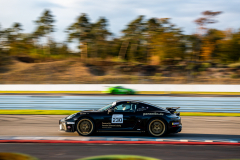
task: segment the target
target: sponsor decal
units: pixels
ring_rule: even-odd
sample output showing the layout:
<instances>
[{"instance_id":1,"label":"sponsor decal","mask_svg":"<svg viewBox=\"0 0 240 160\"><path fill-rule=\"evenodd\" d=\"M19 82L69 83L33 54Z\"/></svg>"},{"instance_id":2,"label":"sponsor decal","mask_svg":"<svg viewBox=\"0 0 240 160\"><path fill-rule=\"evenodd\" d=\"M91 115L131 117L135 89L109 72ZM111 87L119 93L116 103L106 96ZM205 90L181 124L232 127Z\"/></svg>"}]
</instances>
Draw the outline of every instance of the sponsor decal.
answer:
<instances>
[{"instance_id":1,"label":"sponsor decal","mask_svg":"<svg viewBox=\"0 0 240 160\"><path fill-rule=\"evenodd\" d=\"M68 129L71 129L71 126L67 126Z\"/></svg>"},{"instance_id":2,"label":"sponsor decal","mask_svg":"<svg viewBox=\"0 0 240 160\"><path fill-rule=\"evenodd\" d=\"M111 123L114 123L112 124L117 123L123 123L123 115L121 114L113 114L112 117Z\"/></svg>"},{"instance_id":3,"label":"sponsor decal","mask_svg":"<svg viewBox=\"0 0 240 160\"><path fill-rule=\"evenodd\" d=\"M67 122L67 124L75 124L75 122Z\"/></svg>"},{"instance_id":4,"label":"sponsor decal","mask_svg":"<svg viewBox=\"0 0 240 160\"><path fill-rule=\"evenodd\" d=\"M162 113L143 113L143 116L148 115L165 115Z\"/></svg>"},{"instance_id":5,"label":"sponsor decal","mask_svg":"<svg viewBox=\"0 0 240 160\"><path fill-rule=\"evenodd\" d=\"M102 122L102 128L108 128L121 127L121 124L117 124L107 123Z\"/></svg>"}]
</instances>

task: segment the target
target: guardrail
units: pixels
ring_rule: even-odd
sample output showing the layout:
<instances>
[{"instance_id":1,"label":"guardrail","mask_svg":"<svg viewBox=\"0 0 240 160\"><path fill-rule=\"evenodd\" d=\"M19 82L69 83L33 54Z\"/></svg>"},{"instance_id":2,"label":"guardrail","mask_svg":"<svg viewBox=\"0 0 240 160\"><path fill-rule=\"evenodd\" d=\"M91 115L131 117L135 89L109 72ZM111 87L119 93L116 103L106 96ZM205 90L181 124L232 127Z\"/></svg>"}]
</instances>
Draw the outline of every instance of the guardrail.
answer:
<instances>
[{"instance_id":1,"label":"guardrail","mask_svg":"<svg viewBox=\"0 0 240 160\"><path fill-rule=\"evenodd\" d=\"M79 110L98 109L114 101L122 99L126 99L127 96L0 96L0 109L32 109L55 110ZM240 113L240 98L236 97L171 97L163 96L165 97L155 96L129 96L127 99L139 100L148 102L159 106L164 108L167 107L181 107L178 111L185 112L223 112L236 113Z\"/></svg>"},{"instance_id":2,"label":"guardrail","mask_svg":"<svg viewBox=\"0 0 240 160\"><path fill-rule=\"evenodd\" d=\"M240 85L199 85L177 84L3 84L5 85L0 85L0 91L102 91L111 86L124 86L124 87L133 89L137 91L162 91L169 92L173 91L188 92L240 92Z\"/></svg>"}]
</instances>

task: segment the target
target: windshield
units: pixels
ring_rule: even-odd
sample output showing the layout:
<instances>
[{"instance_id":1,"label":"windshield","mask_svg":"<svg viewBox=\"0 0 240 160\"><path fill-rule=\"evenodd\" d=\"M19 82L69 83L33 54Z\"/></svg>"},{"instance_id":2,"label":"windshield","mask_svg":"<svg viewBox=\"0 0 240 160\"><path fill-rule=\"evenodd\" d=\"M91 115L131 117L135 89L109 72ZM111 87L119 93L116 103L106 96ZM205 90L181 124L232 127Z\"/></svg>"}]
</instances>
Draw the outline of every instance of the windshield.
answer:
<instances>
[{"instance_id":1,"label":"windshield","mask_svg":"<svg viewBox=\"0 0 240 160\"><path fill-rule=\"evenodd\" d=\"M111 107L112 107L112 103L109 104L99 109L98 111L104 111Z\"/></svg>"},{"instance_id":2,"label":"windshield","mask_svg":"<svg viewBox=\"0 0 240 160\"><path fill-rule=\"evenodd\" d=\"M123 89L125 88L121 86L117 86L114 88Z\"/></svg>"}]
</instances>

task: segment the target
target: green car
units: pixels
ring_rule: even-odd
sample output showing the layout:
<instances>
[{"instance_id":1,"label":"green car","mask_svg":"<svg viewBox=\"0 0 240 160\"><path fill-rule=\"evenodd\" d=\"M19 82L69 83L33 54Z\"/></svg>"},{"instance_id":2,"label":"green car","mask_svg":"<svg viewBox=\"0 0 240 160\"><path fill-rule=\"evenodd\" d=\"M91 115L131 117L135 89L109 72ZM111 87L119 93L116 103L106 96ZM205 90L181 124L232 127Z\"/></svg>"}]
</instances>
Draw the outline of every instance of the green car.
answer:
<instances>
[{"instance_id":1,"label":"green car","mask_svg":"<svg viewBox=\"0 0 240 160\"><path fill-rule=\"evenodd\" d=\"M136 91L135 91L131 89L125 88L121 86L117 86L113 87L109 87L104 93L113 94L136 94Z\"/></svg>"}]
</instances>

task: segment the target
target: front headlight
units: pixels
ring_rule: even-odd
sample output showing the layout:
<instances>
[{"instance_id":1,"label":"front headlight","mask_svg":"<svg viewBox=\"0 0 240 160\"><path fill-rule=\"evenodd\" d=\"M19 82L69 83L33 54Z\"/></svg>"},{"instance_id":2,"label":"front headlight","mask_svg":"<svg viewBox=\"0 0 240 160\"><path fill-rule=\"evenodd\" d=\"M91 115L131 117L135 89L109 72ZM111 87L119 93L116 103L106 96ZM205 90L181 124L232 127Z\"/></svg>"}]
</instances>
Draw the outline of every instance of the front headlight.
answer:
<instances>
[{"instance_id":1,"label":"front headlight","mask_svg":"<svg viewBox=\"0 0 240 160\"><path fill-rule=\"evenodd\" d=\"M77 113L71 115L65 118L67 119L65 120L73 118Z\"/></svg>"}]
</instances>

